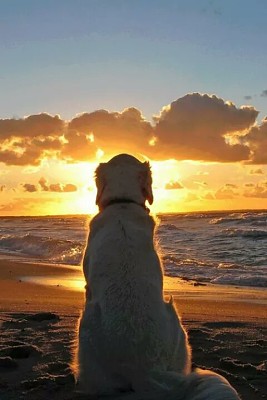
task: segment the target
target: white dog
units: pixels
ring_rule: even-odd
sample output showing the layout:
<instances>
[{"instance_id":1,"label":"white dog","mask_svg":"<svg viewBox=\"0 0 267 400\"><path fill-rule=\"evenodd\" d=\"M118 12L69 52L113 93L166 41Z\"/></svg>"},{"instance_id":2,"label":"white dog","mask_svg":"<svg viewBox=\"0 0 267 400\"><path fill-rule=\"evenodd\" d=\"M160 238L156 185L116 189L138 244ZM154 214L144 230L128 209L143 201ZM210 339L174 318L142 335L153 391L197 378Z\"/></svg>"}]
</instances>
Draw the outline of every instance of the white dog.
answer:
<instances>
[{"instance_id":1,"label":"white dog","mask_svg":"<svg viewBox=\"0 0 267 400\"><path fill-rule=\"evenodd\" d=\"M84 256L83 267L86 284L86 298L84 310L80 320L77 357L78 370L77 379L79 389L87 394L96 396L117 394L126 391L132 391L131 399L208 400L231 400L238 399L238 395L225 379L211 372L205 371L191 372L191 353L186 334L172 302L165 302L163 295L163 275L160 261L154 246L153 238L155 223L145 205L146 199L151 205L153 201L151 173L149 163L142 163L130 155L122 154L113 158L107 163L100 164L96 171L97 196L96 201L100 211L91 221L88 242Z\"/></svg>"}]
</instances>

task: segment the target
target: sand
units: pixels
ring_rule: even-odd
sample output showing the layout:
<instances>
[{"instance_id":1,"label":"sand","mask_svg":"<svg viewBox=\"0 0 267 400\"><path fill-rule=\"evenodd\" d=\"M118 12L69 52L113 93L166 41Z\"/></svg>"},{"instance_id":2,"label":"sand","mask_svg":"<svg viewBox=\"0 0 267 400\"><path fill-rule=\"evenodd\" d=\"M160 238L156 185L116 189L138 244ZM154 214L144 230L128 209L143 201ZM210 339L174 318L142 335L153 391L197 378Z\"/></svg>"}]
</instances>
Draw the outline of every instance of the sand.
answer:
<instances>
[{"instance_id":1,"label":"sand","mask_svg":"<svg viewBox=\"0 0 267 400\"><path fill-rule=\"evenodd\" d=\"M84 300L82 275L77 269L7 260L0 260L0 325L0 400L26 399L31 400L49 399L54 400L85 399L85 397L75 394L74 378L70 366L77 322ZM230 287L222 287L185 282L175 278L165 278L164 286L166 297L172 295L188 332L193 352L193 367L207 368L216 371L226 377L236 389L244 400L263 399L267 397L266 355L267 341L267 294L265 290L241 289ZM38 279L39 275L50 278L50 285L33 284L29 279ZM66 284L72 280L80 283L75 290Z\"/></svg>"}]
</instances>

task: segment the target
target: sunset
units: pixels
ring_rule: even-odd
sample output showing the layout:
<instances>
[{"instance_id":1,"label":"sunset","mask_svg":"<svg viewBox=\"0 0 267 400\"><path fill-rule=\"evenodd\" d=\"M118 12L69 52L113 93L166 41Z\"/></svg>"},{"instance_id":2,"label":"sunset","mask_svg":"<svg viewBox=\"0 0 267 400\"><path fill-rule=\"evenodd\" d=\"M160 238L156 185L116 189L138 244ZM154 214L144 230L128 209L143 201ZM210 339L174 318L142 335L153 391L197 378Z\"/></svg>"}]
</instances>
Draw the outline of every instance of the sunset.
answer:
<instances>
[{"instance_id":1,"label":"sunset","mask_svg":"<svg viewBox=\"0 0 267 400\"><path fill-rule=\"evenodd\" d=\"M254 6L237 2L233 4L204 1L187 3L170 1L166 3L147 1L139 5L125 4L117 11L120 2L80 2L79 6L72 2L33 2L28 0L22 3L18 1L1 3L1 15L6 16L1 27L1 50L2 54L0 136L0 188L1 192L0 215L88 214L96 211L94 204L94 168L118 153L129 153L142 160L150 160L153 171L153 188L155 192L154 212L181 212L230 209L267 209L267 122L266 55L264 50L266 35L265 22L266 8L262 2L256 2ZM12 14L12 26L7 24Z\"/></svg>"},{"instance_id":2,"label":"sunset","mask_svg":"<svg viewBox=\"0 0 267 400\"><path fill-rule=\"evenodd\" d=\"M261 400L266 390L266 362L263 349L266 336L267 233L267 6L264 1L178 0L22 0L2 0L0 4L0 281L0 339L3 344L0 350L0 398L5 400L36 399L67 400L89 398L177 400Z\"/></svg>"},{"instance_id":3,"label":"sunset","mask_svg":"<svg viewBox=\"0 0 267 400\"><path fill-rule=\"evenodd\" d=\"M266 172L267 120L257 123L258 110L251 106L245 106L238 108L213 95L192 93L176 100L162 109L152 122L145 120L140 111L135 108L129 108L119 112L112 112L101 110L81 114L69 121L64 121L57 115L53 116L43 113L17 119L1 119L0 130L2 139L0 156L3 166L1 172L1 206L0 210L2 215L29 215L91 213L95 211L94 171L99 162L104 162L117 153L130 153L142 160L150 160L153 172L153 186L156 196L154 208L155 212L180 212L231 209L266 209L267 187Z\"/></svg>"}]
</instances>

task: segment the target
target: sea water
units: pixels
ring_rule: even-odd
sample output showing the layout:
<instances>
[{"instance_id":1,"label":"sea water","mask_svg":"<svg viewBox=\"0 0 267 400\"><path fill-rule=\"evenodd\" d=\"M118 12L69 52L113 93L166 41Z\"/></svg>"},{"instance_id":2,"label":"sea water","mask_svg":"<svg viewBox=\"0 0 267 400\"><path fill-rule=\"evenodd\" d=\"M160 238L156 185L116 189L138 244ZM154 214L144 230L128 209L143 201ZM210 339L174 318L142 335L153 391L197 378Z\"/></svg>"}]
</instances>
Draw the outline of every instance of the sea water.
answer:
<instances>
[{"instance_id":1,"label":"sea water","mask_svg":"<svg viewBox=\"0 0 267 400\"><path fill-rule=\"evenodd\" d=\"M180 214L162 214L157 216L158 225L155 237L162 261L165 274L203 283L224 284L240 286L267 287L267 211L250 211L235 212L211 212ZM6 257L39 263L50 263L66 265L72 265L79 270L87 237L89 216L48 216L46 217L0 217L0 254L2 258Z\"/></svg>"}]
</instances>

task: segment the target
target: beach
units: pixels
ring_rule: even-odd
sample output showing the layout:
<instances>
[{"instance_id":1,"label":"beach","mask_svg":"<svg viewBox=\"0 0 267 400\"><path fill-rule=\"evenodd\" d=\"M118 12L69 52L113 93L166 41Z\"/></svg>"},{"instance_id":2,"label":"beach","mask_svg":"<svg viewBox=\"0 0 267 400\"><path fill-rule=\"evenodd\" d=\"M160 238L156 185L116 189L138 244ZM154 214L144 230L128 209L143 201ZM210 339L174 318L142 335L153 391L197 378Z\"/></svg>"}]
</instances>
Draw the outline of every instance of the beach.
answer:
<instances>
[{"instance_id":1,"label":"beach","mask_svg":"<svg viewBox=\"0 0 267 400\"><path fill-rule=\"evenodd\" d=\"M50 399L65 400L84 397L75 393L74 378L70 367L76 334L77 322L84 302L83 284L81 272L76 268L30 262L7 259L0 259L0 309L1 313L0 348L0 400L26 399L33 400ZM193 355L193 368L198 367L210 369L221 374L227 378L239 393L243 400L257 400L266 398L266 370L267 294L265 289L205 284L165 276L164 291L167 300L171 294L188 332ZM41 275L52 279L45 285L36 283ZM76 282L80 281L80 285L68 285L71 281Z\"/></svg>"}]
</instances>

